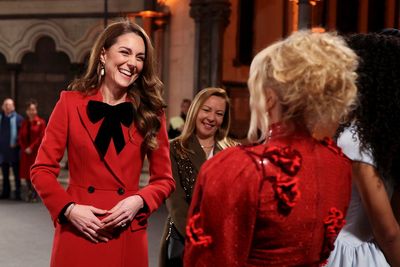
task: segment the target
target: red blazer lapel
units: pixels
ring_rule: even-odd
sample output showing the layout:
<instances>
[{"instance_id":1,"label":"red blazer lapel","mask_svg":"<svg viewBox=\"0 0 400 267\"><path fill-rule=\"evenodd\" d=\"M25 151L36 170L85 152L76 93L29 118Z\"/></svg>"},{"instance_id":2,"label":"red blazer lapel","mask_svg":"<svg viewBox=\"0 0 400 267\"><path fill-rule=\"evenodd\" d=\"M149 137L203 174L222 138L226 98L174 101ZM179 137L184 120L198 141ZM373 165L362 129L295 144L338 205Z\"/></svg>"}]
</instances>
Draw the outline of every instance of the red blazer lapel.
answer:
<instances>
[{"instance_id":1,"label":"red blazer lapel","mask_svg":"<svg viewBox=\"0 0 400 267\"><path fill-rule=\"evenodd\" d=\"M89 135L91 140L94 146L94 142L98 131L103 120L100 121L95 124L91 122L87 114L87 102L84 103L78 106L78 113L82 124Z\"/></svg>"},{"instance_id":2,"label":"red blazer lapel","mask_svg":"<svg viewBox=\"0 0 400 267\"><path fill-rule=\"evenodd\" d=\"M108 149L104 158L106 164L119 182L123 185L125 185L125 183L123 181L123 177L121 165L119 164L120 160L118 157L118 155L114 146L111 141ZM124 148L120 153L122 153L123 151L126 147L126 144Z\"/></svg>"},{"instance_id":3,"label":"red blazer lapel","mask_svg":"<svg viewBox=\"0 0 400 267\"><path fill-rule=\"evenodd\" d=\"M95 139L97 135L99 129L103 121L102 120L94 124L90 120L87 114L87 107L89 100L101 101L98 95L93 95L95 96L90 96L86 98L85 102L78 106L78 112L81 122L83 126L87 132L94 147L95 145ZM117 180L124 186L122 171L121 167L119 163L118 155L113 144L110 143L109 147L105 156L104 161L108 168L114 175ZM128 131L126 127L122 126L125 140L127 144L129 141L129 135ZM124 148L121 152L126 148L126 144Z\"/></svg>"}]
</instances>

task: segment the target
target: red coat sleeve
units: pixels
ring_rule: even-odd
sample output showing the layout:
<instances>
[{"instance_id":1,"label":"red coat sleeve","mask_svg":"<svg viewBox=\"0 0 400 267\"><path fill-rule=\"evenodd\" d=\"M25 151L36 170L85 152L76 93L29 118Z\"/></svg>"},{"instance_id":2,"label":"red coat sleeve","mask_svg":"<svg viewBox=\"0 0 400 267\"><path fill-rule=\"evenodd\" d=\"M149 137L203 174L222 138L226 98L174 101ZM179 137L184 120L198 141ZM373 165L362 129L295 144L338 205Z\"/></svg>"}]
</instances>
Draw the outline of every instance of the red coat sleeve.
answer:
<instances>
[{"instance_id":1,"label":"red coat sleeve","mask_svg":"<svg viewBox=\"0 0 400 267\"><path fill-rule=\"evenodd\" d=\"M157 136L158 144L158 148L147 153L147 155L149 162L150 175L149 184L140 190L137 194L141 196L143 199L147 208L138 216L143 216L145 219L162 204L165 199L175 190L175 182L172 176L170 156L169 153L169 145L166 127L166 123L165 114L161 118L161 126Z\"/></svg>"},{"instance_id":2,"label":"red coat sleeve","mask_svg":"<svg viewBox=\"0 0 400 267\"><path fill-rule=\"evenodd\" d=\"M47 127L35 162L31 169L31 181L49 211L55 224L59 214L66 204L74 201L66 192L57 180L60 171L60 167L59 163L63 156L66 147L68 130L68 118L66 93L62 91L60 98L55 107L50 117L49 122Z\"/></svg>"},{"instance_id":3,"label":"red coat sleeve","mask_svg":"<svg viewBox=\"0 0 400 267\"><path fill-rule=\"evenodd\" d=\"M261 178L256 170L255 166L239 148L232 148L222 151L203 165L199 174L189 212L186 230L187 238L185 246L184 260L185 266L203 267L221 266L240 267L244 266L249 255L256 218L258 203L258 194Z\"/></svg>"}]
</instances>

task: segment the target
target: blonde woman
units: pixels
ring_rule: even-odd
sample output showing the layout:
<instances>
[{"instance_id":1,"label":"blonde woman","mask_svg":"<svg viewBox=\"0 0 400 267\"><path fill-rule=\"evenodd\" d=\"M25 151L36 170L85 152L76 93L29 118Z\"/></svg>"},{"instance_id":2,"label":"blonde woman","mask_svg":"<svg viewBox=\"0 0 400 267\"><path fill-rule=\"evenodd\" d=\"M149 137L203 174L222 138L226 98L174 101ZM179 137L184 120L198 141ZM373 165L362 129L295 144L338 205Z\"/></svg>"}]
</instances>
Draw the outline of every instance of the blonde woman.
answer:
<instances>
[{"instance_id":1,"label":"blonde woman","mask_svg":"<svg viewBox=\"0 0 400 267\"><path fill-rule=\"evenodd\" d=\"M331 128L349 111L354 102L357 91L355 84L357 57L341 38L330 33L311 33L302 31L272 45L258 53L251 64L249 81L251 118L248 136L250 141L260 143L253 146L244 146L226 149L204 164L199 174L188 216L186 231L187 239L184 257L184 266L228 266L232 267L255 266L317 266L327 259L337 234L343 225L350 196L351 163L328 138L321 142L313 138L311 134L315 127Z\"/></svg>"},{"instance_id":2,"label":"blonde woman","mask_svg":"<svg viewBox=\"0 0 400 267\"><path fill-rule=\"evenodd\" d=\"M233 144L233 142L227 142L227 135L229 130L230 120L230 104L229 99L225 90L220 88L206 88L199 92L195 97L189 109L184 127L181 135L171 142L170 153L173 176L176 182L176 190L166 202L169 214L164 235L162 240L160 260L160 266L170 266L177 267L182 266L182 257L184 242L187 213L192 197L192 191L195 184L197 175L203 163L228 146Z\"/></svg>"}]
</instances>

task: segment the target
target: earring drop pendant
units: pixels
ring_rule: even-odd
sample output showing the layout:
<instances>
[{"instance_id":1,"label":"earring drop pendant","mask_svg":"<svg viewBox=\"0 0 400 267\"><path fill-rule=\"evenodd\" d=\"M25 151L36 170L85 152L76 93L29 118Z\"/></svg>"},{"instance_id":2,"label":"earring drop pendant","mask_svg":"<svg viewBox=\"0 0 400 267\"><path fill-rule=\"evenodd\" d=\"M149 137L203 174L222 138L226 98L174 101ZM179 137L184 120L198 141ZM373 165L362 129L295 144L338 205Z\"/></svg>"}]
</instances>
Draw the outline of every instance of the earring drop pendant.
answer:
<instances>
[{"instance_id":1,"label":"earring drop pendant","mask_svg":"<svg viewBox=\"0 0 400 267\"><path fill-rule=\"evenodd\" d=\"M100 75L103 76L105 75L105 69L102 65L100 72Z\"/></svg>"}]
</instances>

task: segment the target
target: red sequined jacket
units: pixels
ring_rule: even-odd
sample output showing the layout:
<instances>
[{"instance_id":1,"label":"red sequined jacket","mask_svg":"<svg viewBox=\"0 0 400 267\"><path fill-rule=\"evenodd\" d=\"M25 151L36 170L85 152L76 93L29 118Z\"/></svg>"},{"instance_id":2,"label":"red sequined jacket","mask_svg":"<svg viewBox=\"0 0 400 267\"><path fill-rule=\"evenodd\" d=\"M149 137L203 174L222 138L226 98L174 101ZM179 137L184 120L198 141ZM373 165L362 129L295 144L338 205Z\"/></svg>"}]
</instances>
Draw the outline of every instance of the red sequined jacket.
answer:
<instances>
[{"instance_id":1,"label":"red sequined jacket","mask_svg":"<svg viewBox=\"0 0 400 267\"><path fill-rule=\"evenodd\" d=\"M337 235L344 224L344 218L349 202L351 190L351 162L329 138L321 142L312 138L308 133L298 131L288 136L284 136L280 133L272 136L267 144L255 146L230 148L220 153L203 165L198 178L193 197L186 228L187 236L184 259L185 266L190 267L208 266L215 267L227 266L231 267L256 266L316 266L325 264Z\"/></svg>"}]
</instances>

